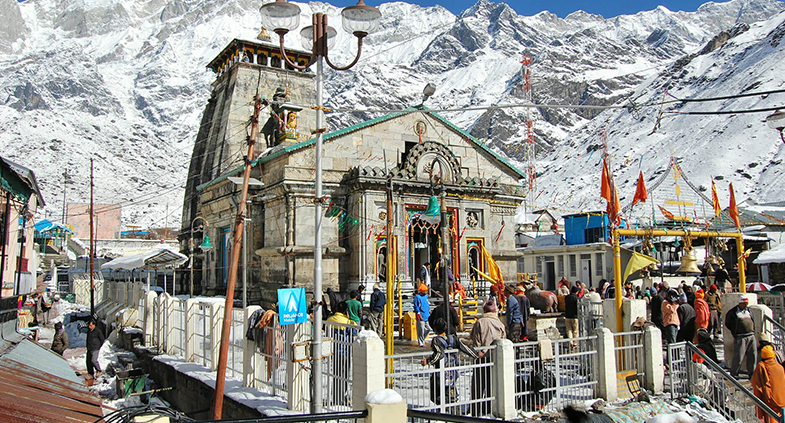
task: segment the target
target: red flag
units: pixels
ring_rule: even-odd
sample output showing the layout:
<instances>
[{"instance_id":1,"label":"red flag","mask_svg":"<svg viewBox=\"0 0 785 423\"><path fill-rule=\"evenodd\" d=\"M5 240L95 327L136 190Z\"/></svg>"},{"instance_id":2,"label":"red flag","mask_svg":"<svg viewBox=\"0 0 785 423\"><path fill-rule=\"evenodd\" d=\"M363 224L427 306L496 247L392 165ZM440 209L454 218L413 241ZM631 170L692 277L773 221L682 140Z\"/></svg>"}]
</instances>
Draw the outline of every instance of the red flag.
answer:
<instances>
[{"instance_id":1,"label":"red flag","mask_svg":"<svg viewBox=\"0 0 785 423\"><path fill-rule=\"evenodd\" d=\"M730 200L729 213L737 228L740 228L739 214L736 202L732 182L729 186L730 194Z\"/></svg>"},{"instance_id":2,"label":"red flag","mask_svg":"<svg viewBox=\"0 0 785 423\"><path fill-rule=\"evenodd\" d=\"M675 217L674 214L668 211L661 206L658 205L659 208L663 215L664 215L666 219L670 220L674 220Z\"/></svg>"},{"instance_id":3,"label":"red flag","mask_svg":"<svg viewBox=\"0 0 785 423\"><path fill-rule=\"evenodd\" d=\"M607 200L605 201L611 202L611 187L610 174L608 168L607 163L605 159L603 159L603 164L601 182L601 197Z\"/></svg>"},{"instance_id":4,"label":"red flag","mask_svg":"<svg viewBox=\"0 0 785 423\"><path fill-rule=\"evenodd\" d=\"M712 181L712 205L714 210L715 216L719 217L721 213L721 209L719 201L715 183L713 179Z\"/></svg>"},{"instance_id":5,"label":"red flag","mask_svg":"<svg viewBox=\"0 0 785 423\"><path fill-rule=\"evenodd\" d=\"M638 180L636 191L632 203L634 206L638 202L646 202L648 196L642 172L641 170Z\"/></svg>"}]
</instances>

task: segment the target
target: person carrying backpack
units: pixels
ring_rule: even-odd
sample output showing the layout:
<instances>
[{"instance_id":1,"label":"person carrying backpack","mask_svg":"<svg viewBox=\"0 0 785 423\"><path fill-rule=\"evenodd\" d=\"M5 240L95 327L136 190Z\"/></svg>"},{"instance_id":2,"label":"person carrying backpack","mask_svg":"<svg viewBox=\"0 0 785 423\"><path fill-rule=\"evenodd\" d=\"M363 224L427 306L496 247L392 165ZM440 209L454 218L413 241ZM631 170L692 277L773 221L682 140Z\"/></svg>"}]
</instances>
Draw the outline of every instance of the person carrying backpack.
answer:
<instances>
[{"instance_id":1,"label":"person carrying backpack","mask_svg":"<svg viewBox=\"0 0 785 423\"><path fill-rule=\"evenodd\" d=\"M430 400L439 406L442 402L442 385L444 389L445 404L455 403L457 399L456 383L459 373L455 369L460 363L456 352L447 352L456 349L475 360L479 358L477 351L466 344L455 334L447 334L447 322L441 318L434 321L432 328L437 335L431 342L432 354L428 357L423 358L421 362L422 366L433 365L440 370L444 364L444 380L440 381L442 372L433 372L430 377Z\"/></svg>"}]
</instances>

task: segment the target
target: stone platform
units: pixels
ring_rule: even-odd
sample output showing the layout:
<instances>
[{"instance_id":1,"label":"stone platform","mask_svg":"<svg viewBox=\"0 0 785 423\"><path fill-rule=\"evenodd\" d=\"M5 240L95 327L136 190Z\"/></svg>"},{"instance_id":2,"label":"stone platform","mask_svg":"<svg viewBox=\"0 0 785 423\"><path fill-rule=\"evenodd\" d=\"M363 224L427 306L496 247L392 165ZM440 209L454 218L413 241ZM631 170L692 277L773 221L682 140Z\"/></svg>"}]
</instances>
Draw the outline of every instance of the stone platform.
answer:
<instances>
[{"instance_id":1,"label":"stone platform","mask_svg":"<svg viewBox=\"0 0 785 423\"><path fill-rule=\"evenodd\" d=\"M562 338L557 325L557 320L563 316L563 313L543 313L541 314L531 314L528 321L528 336L529 340L537 340L550 339L554 340Z\"/></svg>"}]
</instances>

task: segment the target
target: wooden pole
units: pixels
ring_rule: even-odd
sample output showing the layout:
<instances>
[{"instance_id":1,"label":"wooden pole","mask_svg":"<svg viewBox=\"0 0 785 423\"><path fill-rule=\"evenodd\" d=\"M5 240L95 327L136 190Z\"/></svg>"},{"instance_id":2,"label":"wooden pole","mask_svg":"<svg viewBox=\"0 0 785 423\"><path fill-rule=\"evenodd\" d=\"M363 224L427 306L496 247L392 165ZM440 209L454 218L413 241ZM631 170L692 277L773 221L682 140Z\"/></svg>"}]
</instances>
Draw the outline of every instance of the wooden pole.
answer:
<instances>
[{"instance_id":1,"label":"wooden pole","mask_svg":"<svg viewBox=\"0 0 785 423\"><path fill-rule=\"evenodd\" d=\"M219 421L222 417L222 411L230 332L231 328L234 293L237 277L245 220L245 213L252 162L254 155L254 147L258 132L259 115L263 104L261 97L257 94L254 100L254 110L251 122L251 131L248 141L248 152L245 158L245 165L241 197L238 208L233 239L232 253L226 291L226 298L222 325L221 340L215 387L214 411L213 418Z\"/></svg>"}]
</instances>

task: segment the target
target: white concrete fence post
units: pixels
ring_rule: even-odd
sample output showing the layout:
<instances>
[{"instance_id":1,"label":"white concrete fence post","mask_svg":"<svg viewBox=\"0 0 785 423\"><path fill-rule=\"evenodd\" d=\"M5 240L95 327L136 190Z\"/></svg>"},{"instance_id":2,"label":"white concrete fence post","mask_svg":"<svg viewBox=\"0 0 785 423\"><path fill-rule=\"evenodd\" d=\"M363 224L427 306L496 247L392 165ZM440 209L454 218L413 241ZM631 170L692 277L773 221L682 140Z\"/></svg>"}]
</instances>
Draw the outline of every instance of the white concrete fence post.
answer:
<instances>
[{"instance_id":1,"label":"white concrete fence post","mask_svg":"<svg viewBox=\"0 0 785 423\"><path fill-rule=\"evenodd\" d=\"M199 302L198 300L191 298L186 300L185 309L185 346L184 344L185 355L184 359L188 362L194 362L195 344L195 330L196 314L198 310Z\"/></svg>"},{"instance_id":2,"label":"white concrete fence post","mask_svg":"<svg viewBox=\"0 0 785 423\"><path fill-rule=\"evenodd\" d=\"M352 345L352 404L364 404L366 396L372 392L385 389L385 383L384 342L377 336L372 336L357 337Z\"/></svg>"},{"instance_id":3,"label":"white concrete fence post","mask_svg":"<svg viewBox=\"0 0 785 423\"><path fill-rule=\"evenodd\" d=\"M515 404L515 372L509 370L515 368L515 353L513 343L507 339L500 339L495 341L493 345L496 345L494 368L496 384L495 388L496 402L495 416L505 420L509 420L517 417L517 412Z\"/></svg>"},{"instance_id":4,"label":"white concrete fence post","mask_svg":"<svg viewBox=\"0 0 785 423\"><path fill-rule=\"evenodd\" d=\"M175 321L174 317L175 311L179 306L181 300L175 297L169 296L167 302L167 354L175 354L175 344L174 340L175 334Z\"/></svg>"},{"instance_id":5,"label":"white concrete fence post","mask_svg":"<svg viewBox=\"0 0 785 423\"><path fill-rule=\"evenodd\" d=\"M646 380L644 388L656 394L662 393L664 385L664 362L662 338L661 331L656 326L650 326L645 329L643 340L644 344L644 352Z\"/></svg>"},{"instance_id":6,"label":"white concrete fence post","mask_svg":"<svg viewBox=\"0 0 785 423\"><path fill-rule=\"evenodd\" d=\"M256 349L256 342L248 339L245 336L249 329L249 318L257 311L262 309L258 306L252 305L247 307L246 308L244 313L243 336L244 340L243 363L243 386L248 387L254 387L255 376L257 360L255 359Z\"/></svg>"},{"instance_id":7,"label":"white concrete fence post","mask_svg":"<svg viewBox=\"0 0 785 423\"><path fill-rule=\"evenodd\" d=\"M220 303L212 303L210 309L210 334L212 357L210 365L210 369L214 371L217 370L218 361L219 359L222 327L224 308L224 304Z\"/></svg>"},{"instance_id":8,"label":"white concrete fence post","mask_svg":"<svg viewBox=\"0 0 785 423\"><path fill-rule=\"evenodd\" d=\"M399 393L393 390L387 389L381 389L367 394L364 399L365 408L368 412L368 416L360 422L368 423L407 423L407 405Z\"/></svg>"},{"instance_id":9,"label":"white concrete fence post","mask_svg":"<svg viewBox=\"0 0 785 423\"><path fill-rule=\"evenodd\" d=\"M157 297L155 293L150 291L145 291L145 297L144 316L142 316L143 321L144 345L148 347L151 346L154 329L154 312L155 302L157 301Z\"/></svg>"},{"instance_id":10,"label":"white concrete fence post","mask_svg":"<svg viewBox=\"0 0 785 423\"><path fill-rule=\"evenodd\" d=\"M599 395L608 402L612 402L618 400L617 375L613 333L607 328L599 328L594 332L598 337L598 364L597 369L599 389Z\"/></svg>"}]
</instances>

